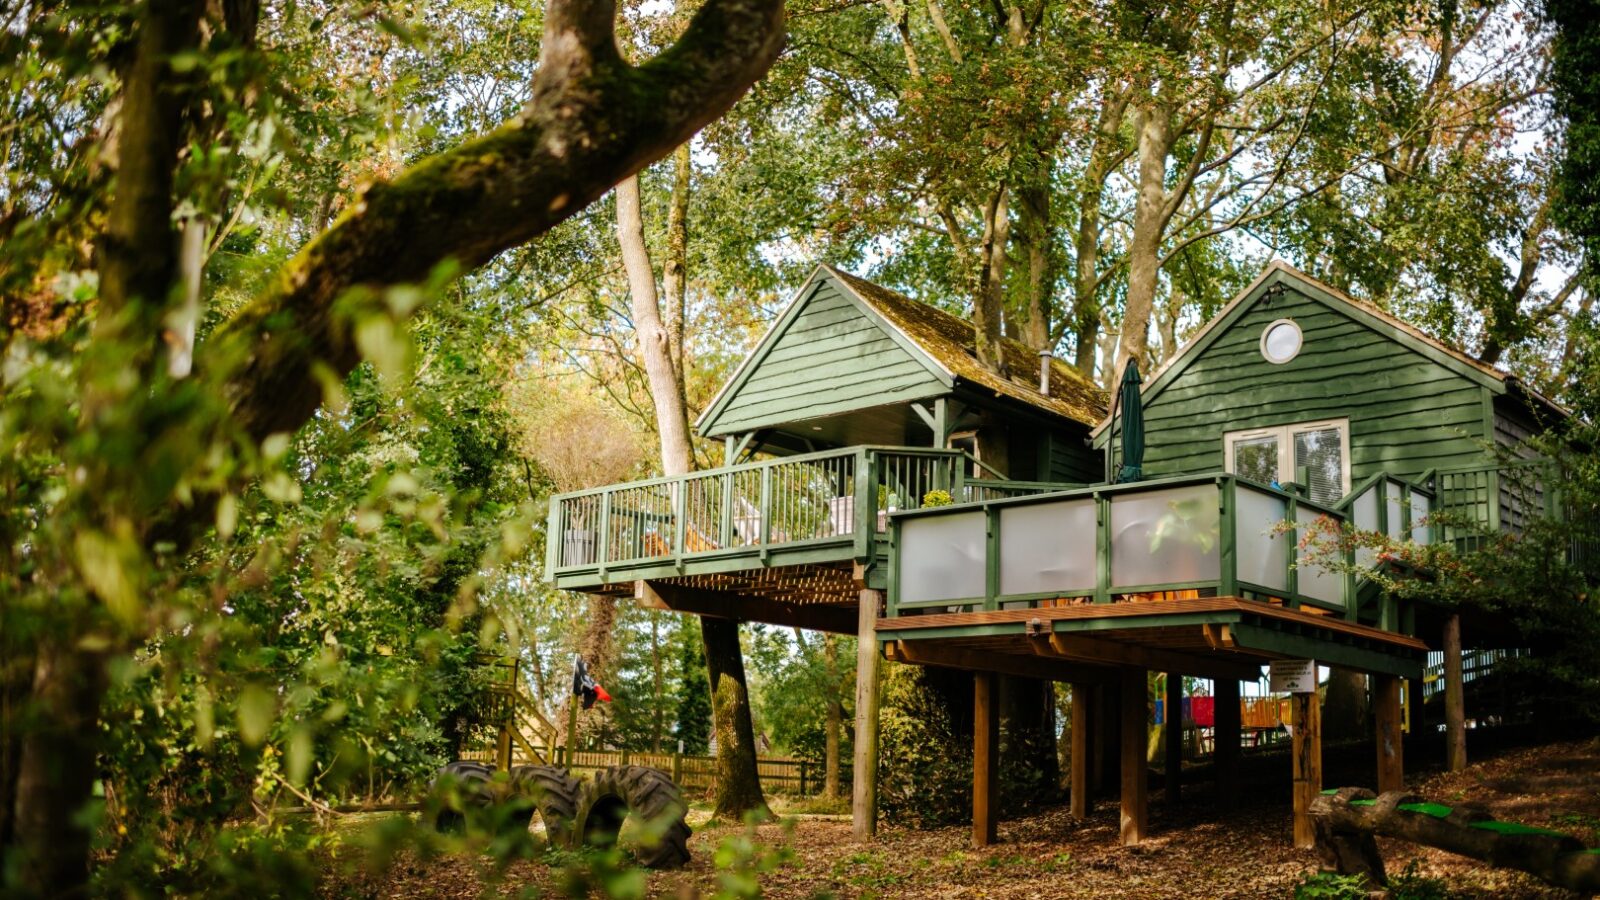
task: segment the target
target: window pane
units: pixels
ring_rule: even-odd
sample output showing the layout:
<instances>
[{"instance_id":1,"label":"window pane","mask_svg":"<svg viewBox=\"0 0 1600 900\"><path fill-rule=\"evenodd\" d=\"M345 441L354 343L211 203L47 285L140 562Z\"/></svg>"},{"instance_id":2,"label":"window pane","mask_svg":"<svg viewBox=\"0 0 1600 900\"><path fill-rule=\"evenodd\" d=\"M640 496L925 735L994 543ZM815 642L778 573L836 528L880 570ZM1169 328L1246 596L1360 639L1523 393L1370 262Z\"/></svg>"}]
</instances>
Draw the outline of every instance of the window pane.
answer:
<instances>
[{"instance_id":1,"label":"window pane","mask_svg":"<svg viewBox=\"0 0 1600 900\"><path fill-rule=\"evenodd\" d=\"M1322 503L1336 503L1343 495L1343 463L1339 427L1298 432L1294 436L1294 465L1297 472L1300 467L1308 468L1309 498Z\"/></svg>"},{"instance_id":2,"label":"window pane","mask_svg":"<svg viewBox=\"0 0 1600 900\"><path fill-rule=\"evenodd\" d=\"M1274 435L1255 438L1242 439L1234 443L1233 472L1238 476L1269 485L1278 483L1278 440Z\"/></svg>"}]
</instances>

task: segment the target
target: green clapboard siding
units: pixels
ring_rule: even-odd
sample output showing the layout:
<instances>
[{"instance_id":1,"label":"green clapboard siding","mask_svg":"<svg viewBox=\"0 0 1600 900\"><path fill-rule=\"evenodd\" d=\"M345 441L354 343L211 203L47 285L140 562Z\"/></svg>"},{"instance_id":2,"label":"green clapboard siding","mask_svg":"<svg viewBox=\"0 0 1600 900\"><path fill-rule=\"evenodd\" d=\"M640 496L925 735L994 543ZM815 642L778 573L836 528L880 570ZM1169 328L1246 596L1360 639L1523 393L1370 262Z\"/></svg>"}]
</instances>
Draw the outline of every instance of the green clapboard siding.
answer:
<instances>
[{"instance_id":1,"label":"green clapboard siding","mask_svg":"<svg viewBox=\"0 0 1600 900\"><path fill-rule=\"evenodd\" d=\"M1352 484L1380 470L1412 476L1434 466L1469 465L1484 459L1483 387L1345 314L1292 290L1258 301L1145 405L1147 444L1144 469L1148 477L1217 471L1224 468L1224 432L1335 418L1349 418ZM1270 364L1258 352L1262 329L1278 318L1292 318L1302 329L1305 341L1300 355L1285 365Z\"/></svg>"},{"instance_id":2,"label":"green clapboard siding","mask_svg":"<svg viewBox=\"0 0 1600 900\"><path fill-rule=\"evenodd\" d=\"M930 370L903 348L857 303L840 292L830 279L819 279L795 316L761 358L752 360L748 377L736 387L709 431L716 434L731 433L945 394L950 391Z\"/></svg>"}]
</instances>

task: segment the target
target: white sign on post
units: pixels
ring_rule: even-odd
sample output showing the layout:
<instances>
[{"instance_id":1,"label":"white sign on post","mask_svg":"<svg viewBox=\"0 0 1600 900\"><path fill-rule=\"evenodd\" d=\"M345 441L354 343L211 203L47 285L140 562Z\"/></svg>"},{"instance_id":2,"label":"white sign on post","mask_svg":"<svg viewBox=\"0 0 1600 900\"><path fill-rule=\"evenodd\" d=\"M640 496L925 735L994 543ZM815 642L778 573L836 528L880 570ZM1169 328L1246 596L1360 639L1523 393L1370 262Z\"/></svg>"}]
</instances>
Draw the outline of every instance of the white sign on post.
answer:
<instances>
[{"instance_id":1,"label":"white sign on post","mask_svg":"<svg viewBox=\"0 0 1600 900\"><path fill-rule=\"evenodd\" d=\"M1317 667L1314 660L1292 660L1272 660L1269 665L1269 686L1271 691L1277 693L1314 693L1317 688Z\"/></svg>"}]
</instances>

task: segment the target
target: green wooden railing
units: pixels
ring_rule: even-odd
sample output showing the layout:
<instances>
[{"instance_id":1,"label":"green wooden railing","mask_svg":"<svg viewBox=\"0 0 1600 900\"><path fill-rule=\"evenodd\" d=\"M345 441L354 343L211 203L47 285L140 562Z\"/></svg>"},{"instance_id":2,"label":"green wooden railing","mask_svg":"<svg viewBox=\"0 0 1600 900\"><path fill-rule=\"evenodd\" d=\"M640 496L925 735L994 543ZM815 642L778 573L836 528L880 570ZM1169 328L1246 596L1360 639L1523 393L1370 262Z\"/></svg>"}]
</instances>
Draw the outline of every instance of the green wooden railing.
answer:
<instances>
[{"instance_id":1,"label":"green wooden railing","mask_svg":"<svg viewBox=\"0 0 1600 900\"><path fill-rule=\"evenodd\" d=\"M1331 571L1315 564L1295 536L1294 524L1328 518L1342 527L1349 513L1292 493L1222 473L1090 487L892 514L889 615L1024 608L1046 602L1108 603L1136 595L1188 591L1201 595L1275 598L1292 608L1315 607L1354 618L1354 582L1347 566Z\"/></svg>"},{"instance_id":2,"label":"green wooden railing","mask_svg":"<svg viewBox=\"0 0 1600 900\"><path fill-rule=\"evenodd\" d=\"M646 572L653 578L669 570L689 572L715 561L726 571L746 566L874 558L888 535L888 512L919 505L930 491L945 490L958 502L1058 490L1063 484L971 477L981 464L962 451L922 448L861 446L745 463L678 476L664 477L560 494L552 500L547 536L547 573L561 585L585 578L603 580Z\"/></svg>"}]
</instances>

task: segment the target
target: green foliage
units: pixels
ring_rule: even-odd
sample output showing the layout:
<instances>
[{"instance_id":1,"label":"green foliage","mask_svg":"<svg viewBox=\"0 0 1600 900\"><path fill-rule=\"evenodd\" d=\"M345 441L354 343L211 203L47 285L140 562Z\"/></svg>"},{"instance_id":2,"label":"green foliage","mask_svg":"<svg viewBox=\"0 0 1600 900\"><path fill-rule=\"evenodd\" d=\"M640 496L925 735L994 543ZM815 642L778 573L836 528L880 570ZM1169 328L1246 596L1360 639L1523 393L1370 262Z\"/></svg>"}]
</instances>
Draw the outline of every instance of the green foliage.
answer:
<instances>
[{"instance_id":1,"label":"green foliage","mask_svg":"<svg viewBox=\"0 0 1600 900\"><path fill-rule=\"evenodd\" d=\"M677 696L675 722L673 734L685 753L704 754L709 748L711 725L711 701L709 680L698 620L694 620L681 629L677 656L680 686Z\"/></svg>"},{"instance_id":2,"label":"green foliage","mask_svg":"<svg viewBox=\"0 0 1600 900\"><path fill-rule=\"evenodd\" d=\"M969 821L971 812L972 743L970 713L964 723L952 715L952 710L971 709L970 686L963 698L962 688L970 683L970 676L948 670L889 663L884 665L880 711L880 764L878 788L880 809L888 821L926 828Z\"/></svg>"},{"instance_id":3,"label":"green foliage","mask_svg":"<svg viewBox=\"0 0 1600 900\"><path fill-rule=\"evenodd\" d=\"M1556 216L1582 242L1591 272L1600 253L1600 63L1600 5L1591 0L1544 0L1543 13L1555 27L1551 79L1556 111L1566 119L1564 154L1558 169Z\"/></svg>"},{"instance_id":4,"label":"green foliage","mask_svg":"<svg viewBox=\"0 0 1600 900\"><path fill-rule=\"evenodd\" d=\"M941 489L927 492L922 499L922 508L934 508L952 505L955 502L949 492Z\"/></svg>"},{"instance_id":5,"label":"green foliage","mask_svg":"<svg viewBox=\"0 0 1600 900\"><path fill-rule=\"evenodd\" d=\"M1366 900L1370 893L1364 875L1339 875L1335 873L1318 872L1308 874L1295 885L1293 896L1296 900Z\"/></svg>"}]
</instances>

